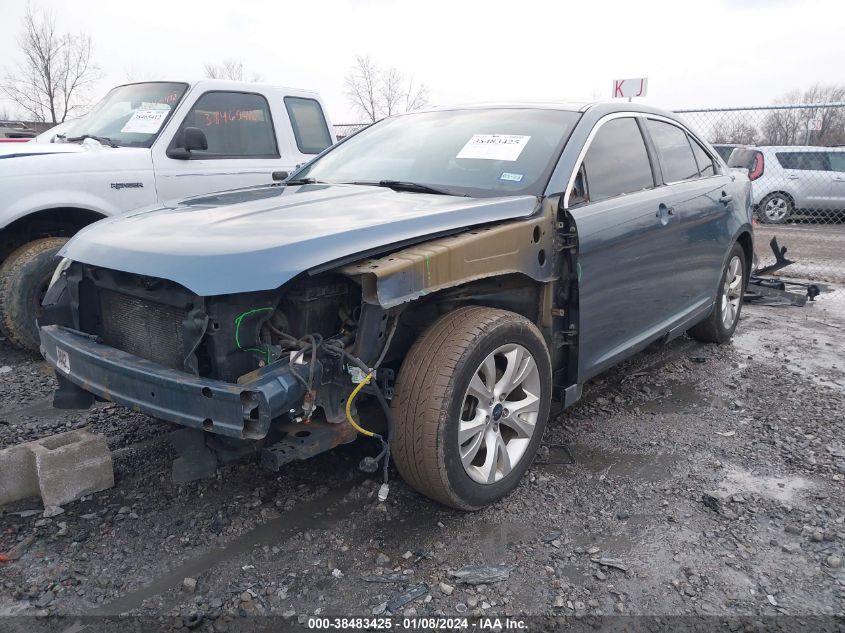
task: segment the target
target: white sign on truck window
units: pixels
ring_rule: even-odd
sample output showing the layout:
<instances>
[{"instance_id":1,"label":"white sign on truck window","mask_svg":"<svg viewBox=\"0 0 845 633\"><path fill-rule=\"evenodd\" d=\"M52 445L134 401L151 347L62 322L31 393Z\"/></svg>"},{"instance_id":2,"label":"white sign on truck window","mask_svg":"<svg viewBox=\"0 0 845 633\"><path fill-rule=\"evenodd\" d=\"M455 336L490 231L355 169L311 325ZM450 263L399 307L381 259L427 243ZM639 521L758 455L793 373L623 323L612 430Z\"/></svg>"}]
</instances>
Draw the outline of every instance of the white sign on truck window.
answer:
<instances>
[{"instance_id":1,"label":"white sign on truck window","mask_svg":"<svg viewBox=\"0 0 845 633\"><path fill-rule=\"evenodd\" d=\"M134 112L132 116L124 125L120 130L124 133L139 133L154 134L158 132L170 109L139 109Z\"/></svg>"},{"instance_id":2,"label":"white sign on truck window","mask_svg":"<svg viewBox=\"0 0 845 633\"><path fill-rule=\"evenodd\" d=\"M642 78L618 79L613 81L613 86L612 97L619 98L645 97L647 94L648 80L647 76Z\"/></svg>"},{"instance_id":3,"label":"white sign on truck window","mask_svg":"<svg viewBox=\"0 0 845 633\"><path fill-rule=\"evenodd\" d=\"M522 135L486 134L474 134L455 157L459 159L480 159L493 160L516 161L531 137Z\"/></svg>"}]
</instances>

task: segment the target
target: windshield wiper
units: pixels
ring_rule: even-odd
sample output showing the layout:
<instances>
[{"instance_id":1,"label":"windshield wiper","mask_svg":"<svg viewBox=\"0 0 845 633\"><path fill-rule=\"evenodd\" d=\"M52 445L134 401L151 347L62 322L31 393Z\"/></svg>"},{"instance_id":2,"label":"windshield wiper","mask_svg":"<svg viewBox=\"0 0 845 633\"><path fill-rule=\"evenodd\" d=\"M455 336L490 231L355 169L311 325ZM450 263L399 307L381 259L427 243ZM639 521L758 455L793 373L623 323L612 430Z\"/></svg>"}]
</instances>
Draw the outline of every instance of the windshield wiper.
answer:
<instances>
[{"instance_id":1,"label":"windshield wiper","mask_svg":"<svg viewBox=\"0 0 845 633\"><path fill-rule=\"evenodd\" d=\"M408 181L390 180L381 180L377 182L371 181L359 181L346 184L377 186L384 187L399 191L403 191L421 193L426 193L440 195L463 195L457 194L441 189L427 185Z\"/></svg>"},{"instance_id":2,"label":"windshield wiper","mask_svg":"<svg viewBox=\"0 0 845 633\"><path fill-rule=\"evenodd\" d=\"M282 185L294 185L317 184L326 184L321 181L308 177L310 178L301 178L290 180L286 180L281 182Z\"/></svg>"},{"instance_id":3,"label":"windshield wiper","mask_svg":"<svg viewBox=\"0 0 845 633\"><path fill-rule=\"evenodd\" d=\"M79 142L83 141L88 138L90 138L99 142L104 145L106 145L115 148L119 147L113 140L107 137L87 134L83 134L83 135L75 137L65 138L65 142Z\"/></svg>"}]
</instances>

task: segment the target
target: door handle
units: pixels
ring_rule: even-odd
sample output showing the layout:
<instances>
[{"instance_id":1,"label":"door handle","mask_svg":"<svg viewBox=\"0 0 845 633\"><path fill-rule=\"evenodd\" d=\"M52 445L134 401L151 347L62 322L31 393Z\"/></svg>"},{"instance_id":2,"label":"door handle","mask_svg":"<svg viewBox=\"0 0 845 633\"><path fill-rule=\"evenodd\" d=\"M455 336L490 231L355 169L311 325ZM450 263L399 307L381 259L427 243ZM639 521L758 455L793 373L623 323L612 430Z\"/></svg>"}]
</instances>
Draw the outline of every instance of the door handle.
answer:
<instances>
[{"instance_id":1,"label":"door handle","mask_svg":"<svg viewBox=\"0 0 845 633\"><path fill-rule=\"evenodd\" d=\"M670 207L662 203L658 207L656 214L656 218L660 218L662 224L665 225L669 222L669 216L675 216L675 211L674 207Z\"/></svg>"},{"instance_id":2,"label":"door handle","mask_svg":"<svg viewBox=\"0 0 845 633\"><path fill-rule=\"evenodd\" d=\"M727 194L723 192L721 197L719 198L719 202L725 205L726 206L731 202L733 198L732 195Z\"/></svg>"},{"instance_id":3,"label":"door handle","mask_svg":"<svg viewBox=\"0 0 845 633\"><path fill-rule=\"evenodd\" d=\"M790 175L786 177L789 179L799 179L799 176L795 175Z\"/></svg>"}]
</instances>

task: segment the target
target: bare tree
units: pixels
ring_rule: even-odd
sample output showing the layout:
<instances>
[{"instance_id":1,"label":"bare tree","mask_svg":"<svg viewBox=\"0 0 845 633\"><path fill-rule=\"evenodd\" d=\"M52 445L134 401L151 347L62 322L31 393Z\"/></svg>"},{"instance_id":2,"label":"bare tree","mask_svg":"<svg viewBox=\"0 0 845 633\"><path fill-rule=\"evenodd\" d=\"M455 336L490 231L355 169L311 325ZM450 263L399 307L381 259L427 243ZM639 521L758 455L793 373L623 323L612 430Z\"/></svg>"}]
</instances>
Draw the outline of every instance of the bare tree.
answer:
<instances>
[{"instance_id":1,"label":"bare tree","mask_svg":"<svg viewBox=\"0 0 845 633\"><path fill-rule=\"evenodd\" d=\"M386 116L420 109L428 105L428 88L423 84L415 85L413 77L407 79L403 73L394 67L382 69L367 56L357 56L355 65L346 76L346 95L353 107L369 122L374 122Z\"/></svg>"},{"instance_id":2,"label":"bare tree","mask_svg":"<svg viewBox=\"0 0 845 633\"><path fill-rule=\"evenodd\" d=\"M356 56L356 66L351 69L346 77L346 94L353 107L369 122L376 122L380 117L381 108L380 99L381 69L367 57Z\"/></svg>"},{"instance_id":3,"label":"bare tree","mask_svg":"<svg viewBox=\"0 0 845 633\"><path fill-rule=\"evenodd\" d=\"M759 133L756 127L749 121L742 119L735 119L731 117L724 117L716 123L713 129L713 138L712 142L716 144L732 144L751 145L756 144Z\"/></svg>"},{"instance_id":4,"label":"bare tree","mask_svg":"<svg viewBox=\"0 0 845 633\"><path fill-rule=\"evenodd\" d=\"M70 115L87 106L88 88L102 76L99 67L92 62L93 47L91 37L86 34L60 34L57 30L55 16L52 12L36 10L29 4L23 19L23 30L19 38L19 47L24 59L13 69L6 69L0 90L24 112L35 120L55 123L62 122Z\"/></svg>"},{"instance_id":5,"label":"bare tree","mask_svg":"<svg viewBox=\"0 0 845 633\"><path fill-rule=\"evenodd\" d=\"M261 75L257 73L252 73L249 79L246 79L247 74L243 60L237 59L229 58L224 60L221 64L206 63L204 66L204 72L206 77L212 79L223 79L235 81L245 81L258 82L262 81Z\"/></svg>"},{"instance_id":6,"label":"bare tree","mask_svg":"<svg viewBox=\"0 0 845 633\"><path fill-rule=\"evenodd\" d=\"M798 104L820 106L777 110L771 111L765 118L762 125L763 143L771 145L796 145L809 144L829 146L845 143L845 107L825 107L825 104L845 101L845 84L834 84L828 85L816 84L803 92L793 90L776 100L774 104L781 105Z\"/></svg>"}]
</instances>

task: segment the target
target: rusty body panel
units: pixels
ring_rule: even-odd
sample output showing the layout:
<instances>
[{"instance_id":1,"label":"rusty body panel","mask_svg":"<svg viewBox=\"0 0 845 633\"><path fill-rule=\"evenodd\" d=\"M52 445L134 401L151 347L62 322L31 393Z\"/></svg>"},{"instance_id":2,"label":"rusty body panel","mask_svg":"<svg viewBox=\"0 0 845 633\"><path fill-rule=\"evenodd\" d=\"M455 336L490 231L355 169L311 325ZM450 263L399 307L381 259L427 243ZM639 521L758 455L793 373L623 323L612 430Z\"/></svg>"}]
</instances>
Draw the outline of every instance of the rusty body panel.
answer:
<instances>
[{"instance_id":1,"label":"rusty body panel","mask_svg":"<svg viewBox=\"0 0 845 633\"><path fill-rule=\"evenodd\" d=\"M550 282L556 278L554 259L554 215L550 208L538 204L536 213L529 219L476 228L454 235L433 240L395 252L384 257L363 260L340 268L342 274L360 279L364 301L388 309L432 293L482 279L511 274L522 274L535 281Z\"/></svg>"}]
</instances>

